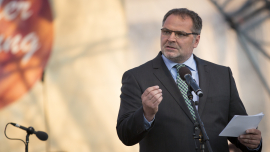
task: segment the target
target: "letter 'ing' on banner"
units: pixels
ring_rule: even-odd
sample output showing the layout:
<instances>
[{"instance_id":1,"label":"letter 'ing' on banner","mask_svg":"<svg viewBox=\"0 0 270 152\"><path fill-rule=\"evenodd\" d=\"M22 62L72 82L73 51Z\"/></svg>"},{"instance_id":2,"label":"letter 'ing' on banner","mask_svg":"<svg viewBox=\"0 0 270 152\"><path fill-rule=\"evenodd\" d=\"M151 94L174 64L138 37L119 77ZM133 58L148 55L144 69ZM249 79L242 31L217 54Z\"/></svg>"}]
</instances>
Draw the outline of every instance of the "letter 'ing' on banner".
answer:
<instances>
[{"instance_id":1,"label":"letter 'ing' on banner","mask_svg":"<svg viewBox=\"0 0 270 152\"><path fill-rule=\"evenodd\" d=\"M40 80L44 69L48 61L51 51L53 39L53 20L50 5L48 0L25 0L21 1L9 0L0 0L0 109L13 102L29 91L36 81Z\"/></svg>"}]
</instances>

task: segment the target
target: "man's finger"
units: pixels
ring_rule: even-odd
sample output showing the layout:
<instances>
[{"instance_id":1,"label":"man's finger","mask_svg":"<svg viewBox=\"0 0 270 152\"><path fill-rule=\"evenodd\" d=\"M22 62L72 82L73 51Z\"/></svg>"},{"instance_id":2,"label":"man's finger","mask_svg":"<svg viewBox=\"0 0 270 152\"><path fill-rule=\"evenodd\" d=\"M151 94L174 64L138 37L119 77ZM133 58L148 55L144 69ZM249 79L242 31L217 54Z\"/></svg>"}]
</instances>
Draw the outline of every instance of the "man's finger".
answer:
<instances>
[{"instance_id":1,"label":"man's finger","mask_svg":"<svg viewBox=\"0 0 270 152\"><path fill-rule=\"evenodd\" d=\"M157 100L162 96L162 92L158 92L160 93L155 94L151 100L152 103L154 104L159 101Z\"/></svg>"},{"instance_id":2,"label":"man's finger","mask_svg":"<svg viewBox=\"0 0 270 152\"><path fill-rule=\"evenodd\" d=\"M258 145L260 142L261 141L248 139L243 139L242 141L247 144L252 145Z\"/></svg>"},{"instance_id":3,"label":"man's finger","mask_svg":"<svg viewBox=\"0 0 270 152\"><path fill-rule=\"evenodd\" d=\"M246 130L247 135L248 134L252 134L259 135L261 134L260 130L256 129L250 129Z\"/></svg>"},{"instance_id":4,"label":"man's finger","mask_svg":"<svg viewBox=\"0 0 270 152\"><path fill-rule=\"evenodd\" d=\"M162 90L160 89L153 91L148 95L151 96L152 96L150 100L152 101L150 102L154 102L160 97L158 96L162 95Z\"/></svg>"},{"instance_id":5,"label":"man's finger","mask_svg":"<svg viewBox=\"0 0 270 152\"><path fill-rule=\"evenodd\" d=\"M156 99L156 97L154 97L162 92L162 90L160 89L156 90L154 90L150 92L147 96L143 97L142 98L143 101L144 99L148 101L145 102L149 102L153 103Z\"/></svg>"},{"instance_id":6,"label":"man's finger","mask_svg":"<svg viewBox=\"0 0 270 152\"><path fill-rule=\"evenodd\" d=\"M145 96L147 96L151 91L159 89L159 86L155 85L157 86L148 87L144 92L142 95L142 97Z\"/></svg>"},{"instance_id":7,"label":"man's finger","mask_svg":"<svg viewBox=\"0 0 270 152\"><path fill-rule=\"evenodd\" d=\"M155 105L159 105L161 102L163 98L163 96L159 96L161 97L159 98L158 99L155 103Z\"/></svg>"},{"instance_id":8,"label":"man's finger","mask_svg":"<svg viewBox=\"0 0 270 152\"><path fill-rule=\"evenodd\" d=\"M253 149L258 147L260 143L260 141L256 140L243 139L242 140L239 136L238 139L240 142L241 143L245 146L250 148Z\"/></svg>"},{"instance_id":9,"label":"man's finger","mask_svg":"<svg viewBox=\"0 0 270 152\"><path fill-rule=\"evenodd\" d=\"M244 135L240 135L240 138L243 139L252 139L253 140L260 139L260 136L258 135L250 134L246 134Z\"/></svg>"},{"instance_id":10,"label":"man's finger","mask_svg":"<svg viewBox=\"0 0 270 152\"><path fill-rule=\"evenodd\" d=\"M153 102L156 100L156 96L160 94L162 94L162 90L160 89L156 90L154 90L149 93L147 97L147 98Z\"/></svg>"}]
</instances>

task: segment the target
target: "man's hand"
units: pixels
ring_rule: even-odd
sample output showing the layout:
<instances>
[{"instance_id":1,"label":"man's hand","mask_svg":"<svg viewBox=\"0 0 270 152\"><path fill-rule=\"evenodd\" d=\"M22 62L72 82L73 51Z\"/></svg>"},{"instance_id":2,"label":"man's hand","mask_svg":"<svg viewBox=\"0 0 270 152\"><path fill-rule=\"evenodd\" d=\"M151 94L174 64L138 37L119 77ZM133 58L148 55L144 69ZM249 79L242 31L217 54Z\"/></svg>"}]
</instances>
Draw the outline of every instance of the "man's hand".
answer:
<instances>
[{"instance_id":1,"label":"man's hand","mask_svg":"<svg viewBox=\"0 0 270 152\"><path fill-rule=\"evenodd\" d=\"M144 113L145 118L149 121L153 120L154 117L158 110L158 107L163 98L162 95L162 90L158 88L160 87L158 86L153 86L148 88L144 91L144 92L141 97L142 101L142 102Z\"/></svg>"},{"instance_id":2,"label":"man's hand","mask_svg":"<svg viewBox=\"0 0 270 152\"><path fill-rule=\"evenodd\" d=\"M251 149L255 149L259 146L261 139L261 131L257 129L248 129L247 131L246 129L246 134L242 135L239 136L238 139L242 144Z\"/></svg>"}]
</instances>

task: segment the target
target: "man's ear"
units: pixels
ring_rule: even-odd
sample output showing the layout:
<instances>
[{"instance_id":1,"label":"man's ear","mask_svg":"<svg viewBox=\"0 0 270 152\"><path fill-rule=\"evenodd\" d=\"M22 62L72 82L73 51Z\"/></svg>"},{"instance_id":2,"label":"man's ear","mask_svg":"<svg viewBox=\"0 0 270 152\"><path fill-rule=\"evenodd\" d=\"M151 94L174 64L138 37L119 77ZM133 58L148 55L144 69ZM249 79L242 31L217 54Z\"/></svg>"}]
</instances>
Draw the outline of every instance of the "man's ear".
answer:
<instances>
[{"instance_id":1,"label":"man's ear","mask_svg":"<svg viewBox=\"0 0 270 152\"><path fill-rule=\"evenodd\" d=\"M200 35L197 35L195 39L195 41L193 45L193 48L196 48L198 46L200 39Z\"/></svg>"}]
</instances>

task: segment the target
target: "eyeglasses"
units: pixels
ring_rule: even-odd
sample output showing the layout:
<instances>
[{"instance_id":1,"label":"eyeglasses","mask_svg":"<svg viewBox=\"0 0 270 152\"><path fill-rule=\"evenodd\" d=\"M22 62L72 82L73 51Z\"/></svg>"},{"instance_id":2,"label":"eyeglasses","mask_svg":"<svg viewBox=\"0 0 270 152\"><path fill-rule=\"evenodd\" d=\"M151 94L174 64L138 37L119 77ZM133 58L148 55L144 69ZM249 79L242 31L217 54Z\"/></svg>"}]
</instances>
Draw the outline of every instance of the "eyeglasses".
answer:
<instances>
[{"instance_id":1,"label":"eyeglasses","mask_svg":"<svg viewBox=\"0 0 270 152\"><path fill-rule=\"evenodd\" d=\"M162 28L161 31L162 31L162 35L166 36L170 36L172 33L173 31L175 33L175 37L178 38L182 38L186 37L191 34L196 35L200 35L197 33L188 33L181 31L174 31L164 28Z\"/></svg>"}]
</instances>

